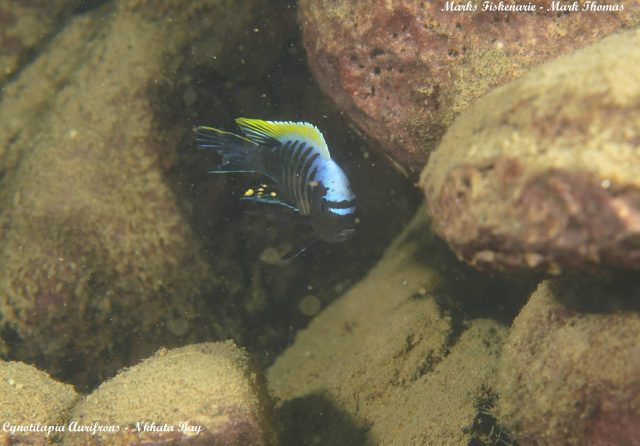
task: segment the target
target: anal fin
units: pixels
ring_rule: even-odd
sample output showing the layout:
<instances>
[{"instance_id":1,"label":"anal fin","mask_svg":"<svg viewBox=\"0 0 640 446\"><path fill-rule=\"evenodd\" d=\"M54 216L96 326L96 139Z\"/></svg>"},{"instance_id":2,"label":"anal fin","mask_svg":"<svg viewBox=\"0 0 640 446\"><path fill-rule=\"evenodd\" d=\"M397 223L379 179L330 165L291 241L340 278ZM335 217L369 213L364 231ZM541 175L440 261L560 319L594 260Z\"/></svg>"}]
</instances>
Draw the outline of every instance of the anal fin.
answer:
<instances>
[{"instance_id":1,"label":"anal fin","mask_svg":"<svg viewBox=\"0 0 640 446\"><path fill-rule=\"evenodd\" d=\"M240 199L244 201L250 201L267 204L274 204L286 207L298 213L299 209L294 205L285 200L281 199L275 191L269 190L269 186L265 184L262 184L257 187L248 189Z\"/></svg>"}]
</instances>

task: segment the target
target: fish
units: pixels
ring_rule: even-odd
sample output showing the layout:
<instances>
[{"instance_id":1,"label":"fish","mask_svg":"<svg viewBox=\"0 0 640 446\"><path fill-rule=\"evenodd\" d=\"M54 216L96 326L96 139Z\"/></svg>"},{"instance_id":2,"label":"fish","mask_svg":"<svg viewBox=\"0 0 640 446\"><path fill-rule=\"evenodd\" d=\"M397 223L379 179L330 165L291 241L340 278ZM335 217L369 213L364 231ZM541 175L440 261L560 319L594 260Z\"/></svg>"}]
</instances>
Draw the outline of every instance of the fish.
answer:
<instances>
[{"instance_id":1,"label":"fish","mask_svg":"<svg viewBox=\"0 0 640 446\"><path fill-rule=\"evenodd\" d=\"M275 185L274 189L263 183L246 191L240 200L283 206L310 223L312 230L311 237L301 246L287 254L282 260L288 260L299 255L319 240L331 243L343 242L351 238L355 231L356 217L356 196L344 171L331 156L323 134L316 126L308 122L270 121L239 117L235 121L242 134L238 134L206 126L199 126L195 128L197 146L202 149L213 150L222 157L221 162L211 173L258 173L270 179Z\"/></svg>"}]
</instances>

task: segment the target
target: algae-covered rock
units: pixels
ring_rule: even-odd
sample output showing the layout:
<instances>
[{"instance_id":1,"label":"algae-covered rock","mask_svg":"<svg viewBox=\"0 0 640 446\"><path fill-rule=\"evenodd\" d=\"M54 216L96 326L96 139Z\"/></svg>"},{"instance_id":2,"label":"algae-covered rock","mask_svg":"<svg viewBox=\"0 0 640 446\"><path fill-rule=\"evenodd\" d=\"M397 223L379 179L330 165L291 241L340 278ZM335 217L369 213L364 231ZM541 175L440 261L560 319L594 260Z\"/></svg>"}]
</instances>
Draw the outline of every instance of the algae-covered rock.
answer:
<instances>
[{"instance_id":1,"label":"algae-covered rock","mask_svg":"<svg viewBox=\"0 0 640 446\"><path fill-rule=\"evenodd\" d=\"M426 219L420 212L411 225L393 244L379 263L365 278L319 314L297 337L295 343L279 357L268 372L268 379L274 395L281 399L280 417L284 426L283 443L294 445L304 444L461 445L475 437L471 426L478 411L478 403L492 387L500 351L507 332L505 325L487 318L480 308L487 308L483 301L504 302L494 283L460 264L448 255L447 248L428 232Z\"/></svg>"},{"instance_id":2,"label":"algae-covered rock","mask_svg":"<svg viewBox=\"0 0 640 446\"><path fill-rule=\"evenodd\" d=\"M300 17L304 30L304 40L310 67L322 89L366 135L376 141L382 151L412 177L416 177L452 120L471 103L494 87L520 76L533 66L576 48L582 47L620 29L628 28L640 23L640 11L629 3L609 12L591 12L581 11L561 13L551 8L552 1L546 0L523 3L535 7L535 11L483 11L484 3L511 5L518 2L475 2L352 0L301 0ZM473 11L446 10L445 3L459 6L476 5ZM581 7L586 3L597 3L579 1Z\"/></svg>"},{"instance_id":3,"label":"algae-covered rock","mask_svg":"<svg viewBox=\"0 0 640 446\"><path fill-rule=\"evenodd\" d=\"M635 30L612 36L598 43L535 69L524 77L486 95L460 116L446 134L423 173L421 183L429 202L435 229L459 256L478 268L494 271L540 269L556 273L561 270L609 267L640 268L640 31Z\"/></svg>"},{"instance_id":4,"label":"algae-covered rock","mask_svg":"<svg viewBox=\"0 0 640 446\"><path fill-rule=\"evenodd\" d=\"M259 372L254 369L246 352L228 341L224 342L196 344L172 350L161 349L152 357L122 372L102 385L76 406L70 418L80 426L103 426L103 432L66 432L64 445L100 445L161 444L241 446L274 444L273 427L269 421L270 404Z\"/></svg>"},{"instance_id":5,"label":"algae-covered rock","mask_svg":"<svg viewBox=\"0 0 640 446\"><path fill-rule=\"evenodd\" d=\"M72 0L55 0L39 1L5 0L0 3L0 84L16 72L19 68L32 53L49 38L62 27L65 19L81 6L86 7L91 5L92 1ZM46 14L42 9L46 7Z\"/></svg>"},{"instance_id":6,"label":"algae-covered rock","mask_svg":"<svg viewBox=\"0 0 640 446\"><path fill-rule=\"evenodd\" d=\"M559 279L543 282L515 320L500 364L499 394L499 420L511 430L521 445L636 445L640 439L640 288L636 279L616 277L605 280L597 280L580 277L571 279Z\"/></svg>"},{"instance_id":7,"label":"algae-covered rock","mask_svg":"<svg viewBox=\"0 0 640 446\"><path fill-rule=\"evenodd\" d=\"M247 0L167 1L86 1L55 33L41 42L0 89L0 288L0 354L35 363L63 380L90 387L160 347L231 337L251 349L265 349L265 358L272 358L308 320L292 301L312 292L326 303L374 264L392 235L412 214L420 194L407 182L376 161L317 89L306 65L293 3L284 1ZM358 209L361 223L353 242L333 245L318 244L285 267L268 265L268 256L259 253L286 251L300 244L307 228L285 211L239 201L236 196L263 179L248 175L206 175L219 161L214 152L197 150L192 129L201 123L231 130L236 116L311 121L322 129L337 161L348 173L360 200L371 204ZM27 2L46 10L46 2Z\"/></svg>"},{"instance_id":8,"label":"algae-covered rock","mask_svg":"<svg viewBox=\"0 0 640 446\"><path fill-rule=\"evenodd\" d=\"M47 374L27 364L16 362L0 362L0 445L42 445L57 444L66 428L67 418L73 407L79 397L72 386L55 381Z\"/></svg>"},{"instance_id":9,"label":"algae-covered rock","mask_svg":"<svg viewBox=\"0 0 640 446\"><path fill-rule=\"evenodd\" d=\"M0 227L3 233L0 242L0 332L11 339L12 357L32 360L58 375L63 368L65 377L81 384L94 383L161 344L171 344L194 335L204 303L194 298L211 291L217 280L164 173L173 163L182 128L166 128L170 105L158 103L158 91L171 91L180 65L210 59L223 63L238 50L215 46L243 38L264 1L210 1L203 2L175 1L158 3L149 1L111 2L72 19L53 41L5 87L0 106ZM192 54L189 45L193 40L199 43Z\"/></svg>"}]
</instances>

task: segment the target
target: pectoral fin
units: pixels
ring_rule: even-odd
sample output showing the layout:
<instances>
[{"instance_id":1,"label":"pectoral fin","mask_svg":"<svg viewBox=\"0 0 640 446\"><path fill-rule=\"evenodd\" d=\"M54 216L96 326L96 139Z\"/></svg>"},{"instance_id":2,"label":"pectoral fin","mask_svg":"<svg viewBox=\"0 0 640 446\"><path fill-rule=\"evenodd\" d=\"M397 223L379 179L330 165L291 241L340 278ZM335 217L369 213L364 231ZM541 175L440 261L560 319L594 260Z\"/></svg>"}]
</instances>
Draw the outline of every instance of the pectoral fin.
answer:
<instances>
[{"instance_id":1,"label":"pectoral fin","mask_svg":"<svg viewBox=\"0 0 640 446\"><path fill-rule=\"evenodd\" d=\"M310 240L305 241L304 243L292 249L280 259L284 262L291 260L301 254L316 243L319 239L314 237Z\"/></svg>"}]
</instances>

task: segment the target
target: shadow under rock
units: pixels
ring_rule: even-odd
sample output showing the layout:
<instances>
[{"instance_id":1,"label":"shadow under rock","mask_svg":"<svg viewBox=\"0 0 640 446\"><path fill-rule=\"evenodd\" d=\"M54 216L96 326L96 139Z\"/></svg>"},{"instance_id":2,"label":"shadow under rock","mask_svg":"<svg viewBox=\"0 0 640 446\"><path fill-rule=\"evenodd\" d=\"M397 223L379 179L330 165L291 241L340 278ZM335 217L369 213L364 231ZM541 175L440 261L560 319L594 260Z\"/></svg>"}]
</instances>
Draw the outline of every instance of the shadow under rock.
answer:
<instances>
[{"instance_id":1,"label":"shadow under rock","mask_svg":"<svg viewBox=\"0 0 640 446\"><path fill-rule=\"evenodd\" d=\"M403 244L414 245L413 254L415 261L423 264L440 275L443 279L432 292L440 306L452 315L453 319L467 320L479 318L488 318L510 325L541 279L539 274L527 274L503 276L491 275L478 271L458 259L446 243L431 230L429 216L425 215L422 219L414 221L402 240ZM417 211L427 213L425 208Z\"/></svg>"},{"instance_id":2,"label":"shadow under rock","mask_svg":"<svg viewBox=\"0 0 640 446\"><path fill-rule=\"evenodd\" d=\"M352 417L340 409L328 398L320 394L314 394L303 397L297 398L284 402L278 410L278 417L281 423L281 446L303 446L307 445L330 446L340 445L349 446L369 446L374 444L368 435L369 426L359 426Z\"/></svg>"},{"instance_id":3,"label":"shadow under rock","mask_svg":"<svg viewBox=\"0 0 640 446\"><path fill-rule=\"evenodd\" d=\"M616 312L627 312L640 313L640 279L634 271L612 271L602 273L598 275L578 274L569 274L551 281L549 285L557 300L567 307L584 313L601 314L610 314Z\"/></svg>"}]
</instances>

